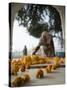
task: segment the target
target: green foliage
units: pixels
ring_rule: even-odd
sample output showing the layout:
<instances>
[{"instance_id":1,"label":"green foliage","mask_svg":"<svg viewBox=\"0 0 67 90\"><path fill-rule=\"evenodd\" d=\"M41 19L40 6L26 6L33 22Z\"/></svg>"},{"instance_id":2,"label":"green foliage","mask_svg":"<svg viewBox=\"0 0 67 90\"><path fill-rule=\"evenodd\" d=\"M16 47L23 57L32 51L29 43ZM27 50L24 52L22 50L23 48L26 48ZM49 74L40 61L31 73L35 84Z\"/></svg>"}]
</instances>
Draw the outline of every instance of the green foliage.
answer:
<instances>
[{"instance_id":1,"label":"green foliage","mask_svg":"<svg viewBox=\"0 0 67 90\"><path fill-rule=\"evenodd\" d=\"M52 6L48 6L49 12L50 10L50 16L49 14L50 20L49 19L50 24L51 27L50 28L55 30L56 33L60 31L62 31L61 24L61 20L59 12L53 7ZM52 25L52 21L54 20L54 23Z\"/></svg>"},{"instance_id":2,"label":"green foliage","mask_svg":"<svg viewBox=\"0 0 67 90\"><path fill-rule=\"evenodd\" d=\"M62 31L61 25L61 21L59 13L53 6L49 5L45 5L31 4L28 4L24 5L24 7L20 10L19 11L17 17L16 17L19 22L19 25L24 25L22 26L27 27L27 29L30 34L31 35L38 38L39 36L40 38L41 33L44 31L49 31L49 33L52 29L53 30L57 33ZM46 24L45 20L45 17L48 16L49 18L49 20Z\"/></svg>"},{"instance_id":3,"label":"green foliage","mask_svg":"<svg viewBox=\"0 0 67 90\"><path fill-rule=\"evenodd\" d=\"M44 31L48 31L48 25L46 24L41 24L37 23L36 25L33 26L35 27L31 26L29 27L28 31L30 34L31 35L37 38L40 37L42 32Z\"/></svg>"}]
</instances>

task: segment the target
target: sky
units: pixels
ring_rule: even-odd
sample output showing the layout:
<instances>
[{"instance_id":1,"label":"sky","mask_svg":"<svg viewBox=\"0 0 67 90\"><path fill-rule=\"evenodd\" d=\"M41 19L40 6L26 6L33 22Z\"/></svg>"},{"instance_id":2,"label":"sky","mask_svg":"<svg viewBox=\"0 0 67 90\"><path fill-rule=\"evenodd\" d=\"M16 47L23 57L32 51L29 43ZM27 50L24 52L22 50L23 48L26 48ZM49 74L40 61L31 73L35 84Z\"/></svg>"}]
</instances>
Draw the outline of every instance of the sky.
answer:
<instances>
[{"instance_id":1,"label":"sky","mask_svg":"<svg viewBox=\"0 0 67 90\"><path fill-rule=\"evenodd\" d=\"M18 25L18 22L15 18L14 22L13 31L13 39L12 52L17 51L22 51L23 50L25 45L26 45L28 50L29 50L37 46L39 41L40 40L30 35L29 34L26 29L25 27L21 26ZM55 48L56 51L60 51L61 49L61 47L58 39L56 38L53 39Z\"/></svg>"},{"instance_id":2,"label":"sky","mask_svg":"<svg viewBox=\"0 0 67 90\"><path fill-rule=\"evenodd\" d=\"M12 49L13 47L12 51L14 52L15 51L22 51L23 50L25 45L26 45L28 49L32 49L32 48L36 47L39 41L40 40L30 35L29 34L26 29L27 28L22 27L24 26L20 26L19 27L18 22L17 20L14 21L13 34L13 44Z\"/></svg>"}]
</instances>

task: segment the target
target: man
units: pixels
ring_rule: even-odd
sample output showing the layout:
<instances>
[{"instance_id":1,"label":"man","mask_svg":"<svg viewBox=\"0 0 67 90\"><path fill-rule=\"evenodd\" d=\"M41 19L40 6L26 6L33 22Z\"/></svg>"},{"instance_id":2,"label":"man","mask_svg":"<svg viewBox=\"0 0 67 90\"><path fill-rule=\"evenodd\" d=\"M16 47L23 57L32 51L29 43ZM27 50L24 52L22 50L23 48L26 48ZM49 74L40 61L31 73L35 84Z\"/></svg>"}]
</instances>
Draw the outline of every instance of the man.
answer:
<instances>
[{"instance_id":1,"label":"man","mask_svg":"<svg viewBox=\"0 0 67 90\"><path fill-rule=\"evenodd\" d=\"M33 54L37 54L35 53L39 50L40 46L43 46L44 54L46 54L46 56L55 56L54 45L52 36L46 31L42 32L40 40L38 45L33 53Z\"/></svg>"},{"instance_id":2,"label":"man","mask_svg":"<svg viewBox=\"0 0 67 90\"><path fill-rule=\"evenodd\" d=\"M25 44L23 51L23 55L27 55L27 48Z\"/></svg>"}]
</instances>

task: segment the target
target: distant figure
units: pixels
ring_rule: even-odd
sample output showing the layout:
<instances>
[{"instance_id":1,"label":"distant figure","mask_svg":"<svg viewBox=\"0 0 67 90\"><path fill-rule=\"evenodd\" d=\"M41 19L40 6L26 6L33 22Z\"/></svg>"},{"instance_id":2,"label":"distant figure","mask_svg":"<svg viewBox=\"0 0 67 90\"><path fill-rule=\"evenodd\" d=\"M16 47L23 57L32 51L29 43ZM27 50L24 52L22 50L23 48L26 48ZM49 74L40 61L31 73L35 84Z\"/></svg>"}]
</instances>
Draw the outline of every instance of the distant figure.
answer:
<instances>
[{"instance_id":1,"label":"distant figure","mask_svg":"<svg viewBox=\"0 0 67 90\"><path fill-rule=\"evenodd\" d=\"M27 48L25 44L23 51L23 55L27 55Z\"/></svg>"},{"instance_id":2,"label":"distant figure","mask_svg":"<svg viewBox=\"0 0 67 90\"><path fill-rule=\"evenodd\" d=\"M55 56L54 45L52 36L46 31L42 32L39 43L35 50L34 50L33 54L37 54L36 53L40 48L40 46L43 46L44 54L46 54L46 56Z\"/></svg>"}]
</instances>

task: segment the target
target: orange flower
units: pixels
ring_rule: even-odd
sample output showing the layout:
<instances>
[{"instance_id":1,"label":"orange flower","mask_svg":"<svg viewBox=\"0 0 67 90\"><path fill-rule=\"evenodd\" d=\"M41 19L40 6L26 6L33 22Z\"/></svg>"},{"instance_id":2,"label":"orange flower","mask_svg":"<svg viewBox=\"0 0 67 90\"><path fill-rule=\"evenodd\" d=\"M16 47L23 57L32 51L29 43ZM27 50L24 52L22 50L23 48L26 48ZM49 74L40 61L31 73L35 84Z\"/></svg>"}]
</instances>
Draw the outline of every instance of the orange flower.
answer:
<instances>
[{"instance_id":1,"label":"orange flower","mask_svg":"<svg viewBox=\"0 0 67 90\"><path fill-rule=\"evenodd\" d=\"M42 70L40 68L36 73L36 78L43 78L44 75Z\"/></svg>"}]
</instances>

